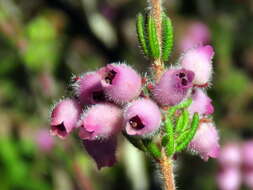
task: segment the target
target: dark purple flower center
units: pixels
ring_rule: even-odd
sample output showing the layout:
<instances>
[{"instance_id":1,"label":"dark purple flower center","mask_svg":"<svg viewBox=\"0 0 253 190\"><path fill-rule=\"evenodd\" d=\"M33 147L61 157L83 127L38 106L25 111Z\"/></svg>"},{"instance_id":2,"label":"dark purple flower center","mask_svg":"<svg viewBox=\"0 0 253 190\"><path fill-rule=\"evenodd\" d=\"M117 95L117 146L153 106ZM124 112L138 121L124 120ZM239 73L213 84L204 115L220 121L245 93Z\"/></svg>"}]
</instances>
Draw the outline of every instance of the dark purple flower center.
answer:
<instances>
[{"instance_id":1,"label":"dark purple flower center","mask_svg":"<svg viewBox=\"0 0 253 190\"><path fill-rule=\"evenodd\" d=\"M66 136L67 134L67 132L63 122L61 124L52 126L52 130L55 131L56 131L57 134L61 136Z\"/></svg>"},{"instance_id":2,"label":"dark purple flower center","mask_svg":"<svg viewBox=\"0 0 253 190\"><path fill-rule=\"evenodd\" d=\"M188 84L188 80L187 75L183 72L179 72L181 73L176 74L180 79L181 80L181 84L184 86L187 86Z\"/></svg>"},{"instance_id":3,"label":"dark purple flower center","mask_svg":"<svg viewBox=\"0 0 253 190\"><path fill-rule=\"evenodd\" d=\"M117 73L118 72L113 71L115 70L110 70L107 74L105 78L106 83L111 84L112 84L112 81L115 77Z\"/></svg>"},{"instance_id":4,"label":"dark purple flower center","mask_svg":"<svg viewBox=\"0 0 253 190\"><path fill-rule=\"evenodd\" d=\"M131 127L138 130L139 129L141 129L145 127L140 118L139 119L139 115L138 117L137 115L133 117L129 120L129 125L130 123Z\"/></svg>"},{"instance_id":5,"label":"dark purple flower center","mask_svg":"<svg viewBox=\"0 0 253 190\"><path fill-rule=\"evenodd\" d=\"M105 101L105 95L103 91L104 90L99 90L101 91L94 91L92 94L93 99L97 102L100 102Z\"/></svg>"}]
</instances>

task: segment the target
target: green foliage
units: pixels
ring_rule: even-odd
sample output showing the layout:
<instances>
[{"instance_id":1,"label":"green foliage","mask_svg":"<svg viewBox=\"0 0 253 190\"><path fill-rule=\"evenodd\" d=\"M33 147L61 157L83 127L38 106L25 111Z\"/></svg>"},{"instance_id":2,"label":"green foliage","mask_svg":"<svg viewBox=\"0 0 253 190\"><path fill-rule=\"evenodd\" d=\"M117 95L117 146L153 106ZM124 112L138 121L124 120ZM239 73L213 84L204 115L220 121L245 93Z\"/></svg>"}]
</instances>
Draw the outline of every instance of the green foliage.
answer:
<instances>
[{"instance_id":1,"label":"green foliage","mask_svg":"<svg viewBox=\"0 0 253 190\"><path fill-rule=\"evenodd\" d=\"M188 129L189 122L190 120L189 113L187 109L190 105L192 101L192 99L187 99L179 104L170 108L167 112L167 113L164 125L164 135L162 139L162 146L164 146L167 154L167 156L172 156L175 152L179 152L185 149L195 135L199 122L199 117L197 113L195 113L192 119L191 125ZM180 110L181 109L182 109L181 114L178 116L174 116L175 112Z\"/></svg>"},{"instance_id":2,"label":"green foliage","mask_svg":"<svg viewBox=\"0 0 253 190\"><path fill-rule=\"evenodd\" d=\"M199 123L199 117L197 113L195 113L192 120L191 127L189 131L185 137L185 138L180 139L181 141L181 143L178 139L178 143L176 147L176 151L179 152L185 149L190 142L193 138L196 133Z\"/></svg>"},{"instance_id":3,"label":"green foliage","mask_svg":"<svg viewBox=\"0 0 253 190\"><path fill-rule=\"evenodd\" d=\"M140 12L137 16L136 23L137 36L139 41L139 43L142 49L145 56L149 56L149 52L147 43L145 33L145 21L143 16Z\"/></svg>"},{"instance_id":4,"label":"green foliage","mask_svg":"<svg viewBox=\"0 0 253 190\"><path fill-rule=\"evenodd\" d=\"M156 59L159 58L160 54L160 50L158 38L156 27L156 25L154 19L150 14L148 17L147 29L149 45L150 50L151 54L152 57Z\"/></svg>"},{"instance_id":5,"label":"green foliage","mask_svg":"<svg viewBox=\"0 0 253 190\"><path fill-rule=\"evenodd\" d=\"M150 139L145 139L147 140L143 140L144 143L146 147L148 152L156 159L160 159L161 157L161 151L159 147Z\"/></svg>"},{"instance_id":6,"label":"green foliage","mask_svg":"<svg viewBox=\"0 0 253 190\"><path fill-rule=\"evenodd\" d=\"M173 27L170 18L163 14L162 21L162 57L163 61L168 61L170 55L173 47L173 41L174 36L173 31Z\"/></svg>"}]
</instances>

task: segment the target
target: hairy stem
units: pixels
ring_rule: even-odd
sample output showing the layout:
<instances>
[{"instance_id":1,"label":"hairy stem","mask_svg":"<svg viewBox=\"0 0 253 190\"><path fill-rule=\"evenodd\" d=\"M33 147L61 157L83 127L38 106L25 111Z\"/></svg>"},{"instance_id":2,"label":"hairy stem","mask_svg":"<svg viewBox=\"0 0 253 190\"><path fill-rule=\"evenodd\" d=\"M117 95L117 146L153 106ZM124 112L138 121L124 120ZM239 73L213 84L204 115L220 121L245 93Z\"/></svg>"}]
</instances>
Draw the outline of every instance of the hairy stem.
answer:
<instances>
[{"instance_id":1,"label":"hairy stem","mask_svg":"<svg viewBox=\"0 0 253 190\"><path fill-rule=\"evenodd\" d=\"M172 159L168 158L166 155L165 150L164 152L163 150L162 155L160 162L160 166L161 172L163 176L164 190L173 190L177 189L175 187L174 179L173 168L173 163Z\"/></svg>"},{"instance_id":2,"label":"hairy stem","mask_svg":"<svg viewBox=\"0 0 253 190\"><path fill-rule=\"evenodd\" d=\"M162 13L161 0L150 0L151 8L151 13L154 19L155 19L156 27L157 34L160 48L160 52L161 52L162 36ZM155 79L158 80L163 72L164 68L164 66L163 62L161 58L157 58L159 59L155 59L153 65L153 70L155 75Z\"/></svg>"},{"instance_id":3,"label":"hairy stem","mask_svg":"<svg viewBox=\"0 0 253 190\"><path fill-rule=\"evenodd\" d=\"M160 161L160 167L164 182L164 190L175 190L174 176L173 173L173 163L171 159L166 156L165 150L163 150L162 153ZM150 0L151 10L152 17L155 19L156 28L158 39L160 50L161 53L162 41L162 8L161 1L163 0ZM153 67L152 69L154 73L155 79L157 81L159 80L164 70L164 64L162 59L160 58L154 60Z\"/></svg>"}]
</instances>

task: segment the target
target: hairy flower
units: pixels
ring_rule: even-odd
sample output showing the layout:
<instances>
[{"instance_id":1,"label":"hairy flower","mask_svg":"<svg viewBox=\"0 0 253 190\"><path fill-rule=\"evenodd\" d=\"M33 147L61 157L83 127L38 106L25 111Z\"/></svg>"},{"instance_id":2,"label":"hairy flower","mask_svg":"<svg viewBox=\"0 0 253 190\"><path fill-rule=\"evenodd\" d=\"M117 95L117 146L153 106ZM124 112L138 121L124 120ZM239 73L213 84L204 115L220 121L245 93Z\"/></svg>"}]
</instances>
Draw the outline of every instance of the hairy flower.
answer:
<instances>
[{"instance_id":1,"label":"hairy flower","mask_svg":"<svg viewBox=\"0 0 253 190\"><path fill-rule=\"evenodd\" d=\"M94 105L92 107L85 112L81 119L79 124L81 127L79 133L80 138L82 139L93 140L102 138L107 139L110 137L115 135L120 132L122 128L123 116L122 111L120 108L113 104L107 103L102 103Z\"/></svg>"},{"instance_id":2,"label":"hairy flower","mask_svg":"<svg viewBox=\"0 0 253 190\"><path fill-rule=\"evenodd\" d=\"M189 149L199 154L201 158L205 160L206 162L209 158L209 157L213 158L217 158L218 157L220 148L219 143L219 138L218 133L214 125L214 123L210 122L207 123L205 122L202 123L201 122L193 139L190 143L189 145Z\"/></svg>"},{"instance_id":3,"label":"hairy flower","mask_svg":"<svg viewBox=\"0 0 253 190\"><path fill-rule=\"evenodd\" d=\"M161 113L158 106L152 100L148 99L141 98L130 103L127 107L124 112L124 124L126 132L129 135L143 136L144 135L150 135L157 131L159 129L161 122Z\"/></svg>"},{"instance_id":4,"label":"hairy flower","mask_svg":"<svg viewBox=\"0 0 253 190\"><path fill-rule=\"evenodd\" d=\"M101 82L105 92L106 96L111 100L117 103L125 103L135 98L140 95L142 82L140 76L134 69L129 66L125 64L110 64L106 66L103 74L103 78Z\"/></svg>"},{"instance_id":5,"label":"hairy flower","mask_svg":"<svg viewBox=\"0 0 253 190\"><path fill-rule=\"evenodd\" d=\"M116 158L115 153L117 145L117 141L116 137L115 137L104 140L84 140L82 141L85 148L87 152L95 161L97 165L98 169L100 169L103 167L110 167L114 165L116 161Z\"/></svg>"},{"instance_id":6,"label":"hairy flower","mask_svg":"<svg viewBox=\"0 0 253 190\"><path fill-rule=\"evenodd\" d=\"M202 46L192 49L188 50L182 57L180 61L181 62L181 66L186 69L189 70L193 71L195 74L194 81L193 79L193 84L198 85L205 85L211 80L212 72L213 72L212 59L214 55L214 52L212 47L208 45L204 46Z\"/></svg>"},{"instance_id":7,"label":"hairy flower","mask_svg":"<svg viewBox=\"0 0 253 190\"><path fill-rule=\"evenodd\" d=\"M211 102L213 101L206 95L206 94L202 89L196 88L198 89L194 89L192 93L192 103L188 109L188 110L191 114L192 115L196 112L201 115L208 115L213 113L214 112L214 108Z\"/></svg>"},{"instance_id":8,"label":"hairy flower","mask_svg":"<svg viewBox=\"0 0 253 190\"><path fill-rule=\"evenodd\" d=\"M208 27L203 23L199 22L196 22L192 23L186 32L185 36L180 42L180 49L183 51L185 51L196 46L197 45L201 44L205 44L209 42L210 40L210 33Z\"/></svg>"},{"instance_id":9,"label":"hairy flower","mask_svg":"<svg viewBox=\"0 0 253 190\"><path fill-rule=\"evenodd\" d=\"M102 77L100 72L90 72L83 75L76 81L74 85L75 89L75 92L79 99L82 105L87 105L94 104L105 101L105 96L104 91L102 87L101 82Z\"/></svg>"},{"instance_id":10,"label":"hairy flower","mask_svg":"<svg viewBox=\"0 0 253 190\"><path fill-rule=\"evenodd\" d=\"M52 135L55 135L63 139L76 127L77 127L77 122L79 119L81 111L81 107L78 102L74 99L65 99L61 101L54 107L54 108L51 114L51 129L50 131Z\"/></svg>"},{"instance_id":11,"label":"hairy flower","mask_svg":"<svg viewBox=\"0 0 253 190\"><path fill-rule=\"evenodd\" d=\"M183 100L186 96L188 91L192 86L192 82L194 78L194 73L191 71L184 69L176 69L172 68L168 70L162 75L162 76L160 80L155 86L153 92L154 99L160 104L163 105L169 105L171 106L177 104Z\"/></svg>"}]
</instances>

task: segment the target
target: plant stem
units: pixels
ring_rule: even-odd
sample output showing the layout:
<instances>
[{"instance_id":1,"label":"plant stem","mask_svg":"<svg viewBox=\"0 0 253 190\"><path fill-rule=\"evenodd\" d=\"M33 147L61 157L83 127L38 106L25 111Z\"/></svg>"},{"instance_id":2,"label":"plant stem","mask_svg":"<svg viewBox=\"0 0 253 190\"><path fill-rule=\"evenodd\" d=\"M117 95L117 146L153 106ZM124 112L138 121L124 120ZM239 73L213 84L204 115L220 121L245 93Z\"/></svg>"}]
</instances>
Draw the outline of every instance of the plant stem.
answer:
<instances>
[{"instance_id":1,"label":"plant stem","mask_svg":"<svg viewBox=\"0 0 253 190\"><path fill-rule=\"evenodd\" d=\"M164 190L175 190L174 176L173 173L173 163L171 159L166 156L165 150L162 150L162 155L159 163L160 165L160 169L163 176L164 182ZM154 19L155 19L156 27L157 34L159 43L160 51L161 53L162 41L162 11L161 0L150 0L151 9L151 13ZM164 70L164 64L162 59L160 58L154 60L154 62L152 66L153 67L152 69L154 73L155 79L157 81L159 80Z\"/></svg>"},{"instance_id":2,"label":"plant stem","mask_svg":"<svg viewBox=\"0 0 253 190\"><path fill-rule=\"evenodd\" d=\"M168 158L166 155L165 150L164 152L163 150L162 155L160 162L160 169L163 176L164 184L164 190L174 190L176 189L175 186L173 170L173 163L172 159Z\"/></svg>"},{"instance_id":3,"label":"plant stem","mask_svg":"<svg viewBox=\"0 0 253 190\"><path fill-rule=\"evenodd\" d=\"M162 21L161 12L162 14L161 0L150 0L151 8L151 13L154 19L155 19L156 27L157 34L160 48L160 52L161 52L162 36ZM164 65L162 59L160 58L156 59L155 58L153 65L153 69L156 81L157 80L159 80L159 79L162 74L164 69Z\"/></svg>"}]
</instances>

